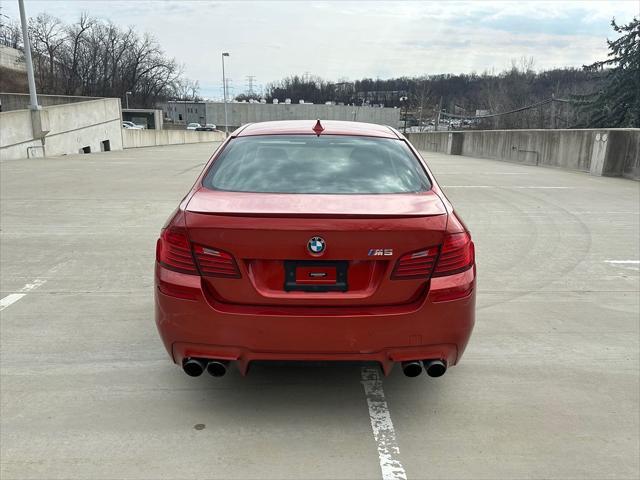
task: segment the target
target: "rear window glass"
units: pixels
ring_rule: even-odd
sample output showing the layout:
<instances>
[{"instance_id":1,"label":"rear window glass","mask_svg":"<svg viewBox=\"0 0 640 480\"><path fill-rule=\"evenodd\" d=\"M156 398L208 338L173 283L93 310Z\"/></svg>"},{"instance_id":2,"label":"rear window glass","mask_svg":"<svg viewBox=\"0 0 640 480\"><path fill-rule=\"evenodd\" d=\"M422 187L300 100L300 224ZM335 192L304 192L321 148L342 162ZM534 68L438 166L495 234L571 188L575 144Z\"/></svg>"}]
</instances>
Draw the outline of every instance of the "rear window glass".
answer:
<instances>
[{"instance_id":1,"label":"rear window glass","mask_svg":"<svg viewBox=\"0 0 640 480\"><path fill-rule=\"evenodd\" d=\"M422 192L431 189L430 181L418 160L403 141L383 138L323 135L319 137L310 135L240 137L231 141L214 164L204 179L204 186L210 189L243 192L282 193L348 194L380 194Z\"/></svg>"}]
</instances>

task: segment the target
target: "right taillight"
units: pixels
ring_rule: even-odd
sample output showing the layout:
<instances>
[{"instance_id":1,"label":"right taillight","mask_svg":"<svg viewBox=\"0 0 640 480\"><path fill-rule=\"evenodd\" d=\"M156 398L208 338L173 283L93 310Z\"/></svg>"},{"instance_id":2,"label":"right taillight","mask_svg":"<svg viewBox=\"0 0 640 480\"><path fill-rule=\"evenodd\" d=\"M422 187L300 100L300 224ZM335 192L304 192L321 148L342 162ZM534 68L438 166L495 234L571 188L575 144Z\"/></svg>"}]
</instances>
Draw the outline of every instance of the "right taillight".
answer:
<instances>
[{"instance_id":1,"label":"right taillight","mask_svg":"<svg viewBox=\"0 0 640 480\"><path fill-rule=\"evenodd\" d=\"M187 274L198 274L197 270L191 250L191 246L184 228L175 226L170 226L162 231L161 235L157 242L156 249L156 259L158 263L168 269Z\"/></svg>"},{"instance_id":2,"label":"right taillight","mask_svg":"<svg viewBox=\"0 0 640 480\"><path fill-rule=\"evenodd\" d=\"M424 249L419 251L406 254L399 258L392 273L391 278L395 280L400 279L410 279L429 278L433 270L438 251L438 247L433 247L428 249Z\"/></svg>"},{"instance_id":3,"label":"right taillight","mask_svg":"<svg viewBox=\"0 0 640 480\"><path fill-rule=\"evenodd\" d=\"M450 233L446 235L435 269L432 276L437 277L456 274L467 270L473 266L475 260L474 245L468 232L463 232L459 233Z\"/></svg>"}]
</instances>

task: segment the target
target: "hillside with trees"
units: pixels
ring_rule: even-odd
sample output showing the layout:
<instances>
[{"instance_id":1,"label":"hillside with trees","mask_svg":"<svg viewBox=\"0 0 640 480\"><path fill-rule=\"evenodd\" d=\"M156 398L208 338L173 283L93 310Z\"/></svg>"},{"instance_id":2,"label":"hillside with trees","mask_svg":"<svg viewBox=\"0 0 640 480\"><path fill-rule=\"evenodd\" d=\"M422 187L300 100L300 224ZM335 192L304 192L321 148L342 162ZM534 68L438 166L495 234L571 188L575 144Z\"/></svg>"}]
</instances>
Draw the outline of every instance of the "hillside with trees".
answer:
<instances>
[{"instance_id":1,"label":"hillside with trees","mask_svg":"<svg viewBox=\"0 0 640 480\"><path fill-rule=\"evenodd\" d=\"M464 74L443 74L383 79L365 78L353 81L344 79L333 81L310 75L293 75L267 85L262 96L268 101L290 99L293 103L304 102L397 107L409 125L427 125L439 118L458 119L459 125L471 128L541 128L604 127L640 127L640 22L636 17L629 24L619 25L612 20L613 32L617 38L608 42L609 58L580 68L559 68L543 71L536 70L534 58L513 59L511 68L501 72L492 71ZM123 29L110 22L83 15L74 23L68 24L49 14L43 13L30 19L29 28L37 87L40 93L125 98L126 92L132 92L129 98L131 107L151 107L165 99L198 100L199 82L185 79L176 60L166 56L157 41L145 34L140 36L133 28ZM16 22L3 22L0 26L0 44L22 49L21 30ZM4 72L0 89L26 91L26 82L22 75ZM261 98L244 94L236 97L239 101Z\"/></svg>"},{"instance_id":2,"label":"hillside with trees","mask_svg":"<svg viewBox=\"0 0 640 480\"><path fill-rule=\"evenodd\" d=\"M198 83L184 78L181 67L175 59L167 57L158 43L151 36L138 34L133 28L123 29L110 22L93 18L84 14L74 23L66 24L59 19L46 13L42 13L29 20L29 30L36 83L39 93L54 94L125 98L126 92L130 92L129 101L131 107L152 107L159 101L169 98L192 100L198 97ZM0 24L0 42L13 48L23 49L21 30L17 21Z\"/></svg>"},{"instance_id":3,"label":"hillside with trees","mask_svg":"<svg viewBox=\"0 0 640 480\"><path fill-rule=\"evenodd\" d=\"M402 108L402 117L407 116L409 125L416 125L435 120L440 109L442 117L457 118L472 118L477 115L498 114L537 104L542 105L513 113L475 120L474 125L479 128L560 128L583 127L640 127L640 27L638 19L633 19L628 25L619 25L612 21L613 31L620 36L617 40L609 40L609 58L581 68L560 68L536 72L534 58L514 60L510 69L502 72L487 71L480 74L451 74L383 79L366 78L350 82L345 80L334 82L311 76L292 76L267 85L264 95L267 101L289 99L296 104L300 100L316 103L331 102L358 105L379 105Z\"/></svg>"},{"instance_id":4,"label":"hillside with trees","mask_svg":"<svg viewBox=\"0 0 640 480\"><path fill-rule=\"evenodd\" d=\"M584 94L599 88L604 77L603 73L569 68L535 72L533 58L513 62L512 68L501 73L490 72L452 75L448 74L386 79L364 79L353 81L330 82L318 77L292 76L267 86L265 93L266 101L290 99L296 104L299 100L316 103L331 102L358 105L382 105L386 107L397 107L409 111L410 125L435 119L439 106L449 114L472 117L479 111L496 113L508 111L556 97L563 98ZM565 128L580 122L580 112L565 103L556 105L553 122L551 108L532 109L513 115L501 116L485 122L485 127L500 128L541 128L554 122L557 128ZM403 97L407 98L408 105L404 105Z\"/></svg>"}]
</instances>

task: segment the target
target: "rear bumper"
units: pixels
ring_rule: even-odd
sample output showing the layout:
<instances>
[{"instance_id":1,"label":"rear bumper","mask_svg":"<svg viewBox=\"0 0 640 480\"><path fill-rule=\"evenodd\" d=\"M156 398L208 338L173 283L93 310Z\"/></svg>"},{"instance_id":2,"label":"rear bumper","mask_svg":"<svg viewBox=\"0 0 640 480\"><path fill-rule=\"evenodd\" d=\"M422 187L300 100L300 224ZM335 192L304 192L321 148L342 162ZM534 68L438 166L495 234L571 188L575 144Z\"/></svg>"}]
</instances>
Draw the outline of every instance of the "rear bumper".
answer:
<instances>
[{"instance_id":1,"label":"rear bumper","mask_svg":"<svg viewBox=\"0 0 640 480\"><path fill-rule=\"evenodd\" d=\"M454 365L458 357L458 351L456 345L433 345L427 346L391 348L376 352L364 353L313 353L267 352L250 350L245 348L220 346L203 344L195 344L178 342L173 344L172 352L174 360L180 364L183 359L191 357L234 361L243 376L247 373L250 363L254 361L267 361L271 360L282 361L343 361L378 362L386 375L388 375L396 362L420 359L441 359L449 365Z\"/></svg>"},{"instance_id":2,"label":"rear bumper","mask_svg":"<svg viewBox=\"0 0 640 480\"><path fill-rule=\"evenodd\" d=\"M157 266L155 295L156 323L163 342L173 361L180 365L185 357L197 357L235 361L241 373L245 374L251 361L260 360L327 361L378 361L387 375L394 363L407 360L441 359L454 366L460 360L471 334L475 319L475 269L448 277L438 278L431 281L429 294L415 304L383 307L338 308L308 307L291 309L274 307L240 306L215 304L203 291L199 277L177 273ZM178 298L161 292L158 288L159 281L190 289L195 295L192 300ZM465 297L454 300L435 302L431 300L445 289L462 288L469 293Z\"/></svg>"}]
</instances>

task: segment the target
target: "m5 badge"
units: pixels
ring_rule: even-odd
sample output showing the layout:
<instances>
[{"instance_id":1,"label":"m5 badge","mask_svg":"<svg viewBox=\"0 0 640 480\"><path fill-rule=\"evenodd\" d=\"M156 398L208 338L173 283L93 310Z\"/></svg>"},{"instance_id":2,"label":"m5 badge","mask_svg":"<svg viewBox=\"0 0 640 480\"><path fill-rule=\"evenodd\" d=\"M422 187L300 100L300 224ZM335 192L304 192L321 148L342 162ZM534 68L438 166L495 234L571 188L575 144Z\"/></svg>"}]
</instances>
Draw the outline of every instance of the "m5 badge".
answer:
<instances>
[{"instance_id":1,"label":"m5 badge","mask_svg":"<svg viewBox=\"0 0 640 480\"><path fill-rule=\"evenodd\" d=\"M368 256L392 256L393 254L393 249L387 248L385 249L370 249L368 252Z\"/></svg>"}]
</instances>

